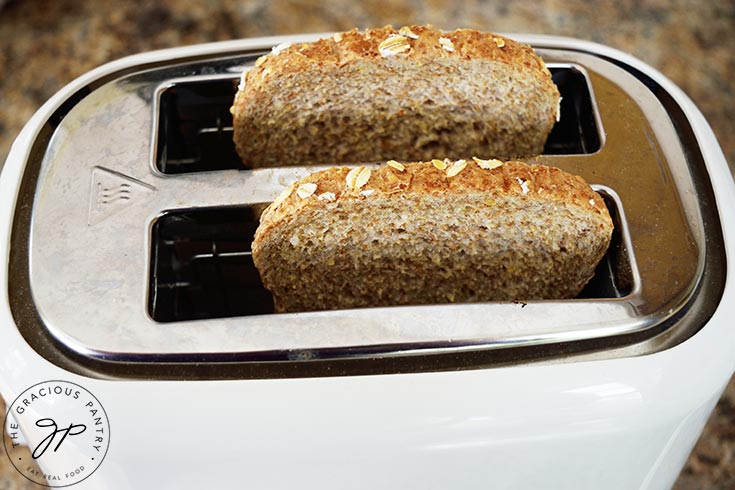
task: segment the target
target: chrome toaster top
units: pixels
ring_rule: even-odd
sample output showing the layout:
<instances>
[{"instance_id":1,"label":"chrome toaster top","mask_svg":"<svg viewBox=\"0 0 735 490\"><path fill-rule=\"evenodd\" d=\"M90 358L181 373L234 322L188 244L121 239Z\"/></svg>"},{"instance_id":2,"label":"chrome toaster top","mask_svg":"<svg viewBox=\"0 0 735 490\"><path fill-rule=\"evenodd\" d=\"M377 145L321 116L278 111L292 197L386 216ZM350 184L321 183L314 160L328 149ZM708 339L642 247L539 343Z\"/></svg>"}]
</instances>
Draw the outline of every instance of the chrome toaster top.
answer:
<instances>
[{"instance_id":1,"label":"chrome toaster top","mask_svg":"<svg viewBox=\"0 0 735 490\"><path fill-rule=\"evenodd\" d=\"M586 290L575 300L398 307L273 315L270 294L263 289L248 252L260 211L286 186L315 168L291 167L251 170L243 167L232 146L230 107L241 73L272 46L222 47L204 54L172 58L158 52L148 63L121 63L103 68L59 107L38 133L28 159L15 215L10 262L10 303L17 325L28 342L46 358L70 370L95 376L199 378L328 375L466 368L523 361L558 362L562 359L639 355L667 348L693 335L714 311L724 288L724 248L711 185L689 122L668 93L644 74L620 61L547 42L533 46L547 63L562 94L561 117L538 161L585 177L604 198L616 223L612 245Z\"/></svg>"}]
</instances>

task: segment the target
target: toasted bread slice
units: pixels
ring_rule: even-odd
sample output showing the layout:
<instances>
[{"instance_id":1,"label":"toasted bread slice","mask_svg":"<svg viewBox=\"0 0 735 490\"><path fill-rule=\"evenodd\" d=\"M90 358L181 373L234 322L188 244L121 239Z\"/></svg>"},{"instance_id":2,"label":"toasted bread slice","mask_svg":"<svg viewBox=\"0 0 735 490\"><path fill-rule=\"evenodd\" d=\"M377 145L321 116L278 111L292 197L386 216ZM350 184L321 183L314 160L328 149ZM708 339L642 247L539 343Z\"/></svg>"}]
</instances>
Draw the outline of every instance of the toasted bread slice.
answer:
<instances>
[{"instance_id":1,"label":"toasted bread slice","mask_svg":"<svg viewBox=\"0 0 735 490\"><path fill-rule=\"evenodd\" d=\"M498 35L467 29L445 32L429 26L410 26L398 30L388 27L360 32L353 30L311 43L280 46L271 53L258 59L256 66L245 72L233 106L234 139L238 153L246 164L252 167L313 164L343 164L397 160L428 160L432 158L471 158L474 154L508 159L540 154L559 113L559 92L543 62L530 47Z\"/></svg>"},{"instance_id":2,"label":"toasted bread slice","mask_svg":"<svg viewBox=\"0 0 735 490\"><path fill-rule=\"evenodd\" d=\"M393 305L572 298L579 294L608 248L614 224L603 200L582 178L548 166L492 160L469 160L402 163L391 161L381 167L332 168L317 172L293 184L264 211L252 247L253 258L265 286L273 293L277 310L285 312Z\"/></svg>"}]
</instances>

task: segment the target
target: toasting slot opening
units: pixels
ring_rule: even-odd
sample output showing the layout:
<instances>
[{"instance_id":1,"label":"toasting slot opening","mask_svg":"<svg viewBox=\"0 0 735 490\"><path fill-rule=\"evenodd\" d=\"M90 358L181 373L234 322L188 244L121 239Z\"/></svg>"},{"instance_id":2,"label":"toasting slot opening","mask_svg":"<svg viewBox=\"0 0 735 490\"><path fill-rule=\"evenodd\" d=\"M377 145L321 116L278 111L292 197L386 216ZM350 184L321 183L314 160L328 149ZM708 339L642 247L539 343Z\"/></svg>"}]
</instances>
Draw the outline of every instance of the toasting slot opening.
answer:
<instances>
[{"instance_id":1,"label":"toasting slot opening","mask_svg":"<svg viewBox=\"0 0 735 490\"><path fill-rule=\"evenodd\" d=\"M165 213L153 224L149 298L149 312L154 321L165 322L261 314L273 312L273 299L263 286L250 254L250 247L263 206L237 206L173 211Z\"/></svg>"},{"instance_id":2,"label":"toasting slot opening","mask_svg":"<svg viewBox=\"0 0 735 490\"><path fill-rule=\"evenodd\" d=\"M235 151L232 135L232 117L230 110L236 91L237 79L219 79L175 82L160 93L158 109L157 147L155 166L161 173L174 174L245 168ZM549 68L562 96L560 121L555 124L544 148L544 154L589 154L600 150L601 141L590 90L585 74L573 66Z\"/></svg>"},{"instance_id":3,"label":"toasting slot opening","mask_svg":"<svg viewBox=\"0 0 735 490\"><path fill-rule=\"evenodd\" d=\"M168 87L160 94L157 136L156 166L159 171L168 174L176 174L244 168L235 150L232 135L232 117L230 110L236 91L236 79L217 79L213 80L179 82Z\"/></svg>"},{"instance_id":4,"label":"toasting slot opening","mask_svg":"<svg viewBox=\"0 0 735 490\"><path fill-rule=\"evenodd\" d=\"M160 216L152 226L152 242L149 288L149 313L154 320L161 322L266 314L273 312L273 301L269 292L264 289L250 255L250 248L260 215L266 204L247 206L217 207L168 211ZM596 269L595 274L577 299L618 298L628 295L634 287L632 268L628 251L627 226L615 198L604 190L599 190L607 205L615 225L611 243L607 253Z\"/></svg>"}]
</instances>

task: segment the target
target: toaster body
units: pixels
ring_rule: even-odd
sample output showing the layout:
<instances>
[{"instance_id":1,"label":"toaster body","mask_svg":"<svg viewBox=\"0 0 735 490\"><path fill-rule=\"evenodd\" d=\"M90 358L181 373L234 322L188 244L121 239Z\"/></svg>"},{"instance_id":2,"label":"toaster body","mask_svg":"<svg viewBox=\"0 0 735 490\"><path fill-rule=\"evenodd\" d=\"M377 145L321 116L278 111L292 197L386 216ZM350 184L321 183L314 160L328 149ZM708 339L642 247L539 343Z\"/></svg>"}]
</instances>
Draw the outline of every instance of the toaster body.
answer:
<instances>
[{"instance_id":1,"label":"toaster body","mask_svg":"<svg viewBox=\"0 0 735 490\"><path fill-rule=\"evenodd\" d=\"M244 168L233 149L230 107L241 73L277 44L315 40L320 36L261 38L145 53L105 65L72 82L39 110L16 140L0 179L1 280L0 327L0 391L8 406L4 438L7 456L26 478L56 486L136 488L225 486L355 488L670 488L735 367L733 253L735 249L735 185L711 128L690 100L660 73L624 53L592 43L558 37L512 35L535 48L545 60L562 95L561 116L542 155L532 160L583 176L604 199L616 224L611 247L585 290L575 300L412 306L276 314L250 258L250 243L261 211L287 186L316 167ZM50 420L69 429L56 451L42 451ZM41 473L23 464L16 447L28 444ZM94 427L105 432L95 447Z\"/></svg>"}]
</instances>

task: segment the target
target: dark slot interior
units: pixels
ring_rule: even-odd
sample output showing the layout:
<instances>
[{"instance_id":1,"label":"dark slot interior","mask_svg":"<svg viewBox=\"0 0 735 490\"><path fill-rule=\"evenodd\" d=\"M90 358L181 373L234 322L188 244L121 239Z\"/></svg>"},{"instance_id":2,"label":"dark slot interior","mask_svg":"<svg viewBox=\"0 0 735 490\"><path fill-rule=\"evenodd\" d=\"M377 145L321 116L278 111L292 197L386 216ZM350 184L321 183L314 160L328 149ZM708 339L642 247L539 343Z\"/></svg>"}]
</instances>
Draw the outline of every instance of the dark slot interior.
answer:
<instances>
[{"instance_id":1,"label":"dark slot interior","mask_svg":"<svg viewBox=\"0 0 735 490\"><path fill-rule=\"evenodd\" d=\"M579 70L572 67L565 67L561 68L549 68L553 80L557 86L562 97L560 121L555 124L547 140L544 150L544 154L551 155L567 155L596 153L601 147L599 129L597 125L590 91L585 75Z\"/></svg>"},{"instance_id":2,"label":"dark slot interior","mask_svg":"<svg viewBox=\"0 0 735 490\"><path fill-rule=\"evenodd\" d=\"M273 298L263 286L250 254L250 247L261 211L258 207L240 206L171 211L158 218L152 228L152 247L149 298L149 312L153 319L160 322L166 322L262 314L273 312Z\"/></svg>"},{"instance_id":3,"label":"dark slot interior","mask_svg":"<svg viewBox=\"0 0 735 490\"><path fill-rule=\"evenodd\" d=\"M235 150L232 138L232 116L230 112L236 90L237 78L174 83L163 91L160 97L156 166L163 173L174 174L231 169L245 169ZM544 154L586 154L598 151L601 143L587 81L583 73L573 67L549 68L562 96L560 121L556 123L545 145Z\"/></svg>"},{"instance_id":4,"label":"dark slot interior","mask_svg":"<svg viewBox=\"0 0 735 490\"><path fill-rule=\"evenodd\" d=\"M162 173L175 174L232 169L245 169L235 150L232 137L232 115L230 111L236 91L237 79L219 79L215 80L176 83L164 90L160 97L156 165Z\"/></svg>"},{"instance_id":5,"label":"dark slot interior","mask_svg":"<svg viewBox=\"0 0 735 490\"><path fill-rule=\"evenodd\" d=\"M149 313L155 321L166 322L265 314L273 312L273 298L264 288L250 256L250 246L264 205L175 210L164 214L153 224L149 296ZM622 226L615 202L608 196L601 192L616 224L610 249L597 268L595 275L578 297L582 299L623 297L631 292L633 284L630 262L621 234Z\"/></svg>"},{"instance_id":6,"label":"dark slot interior","mask_svg":"<svg viewBox=\"0 0 735 490\"><path fill-rule=\"evenodd\" d=\"M596 268L594 276L580 293L577 299L612 298L624 297L631 293L634 285L630 256L624 242L622 232L624 225L614 200L602 191L598 191L604 200L614 223L614 227L610 244L606 253Z\"/></svg>"}]
</instances>

